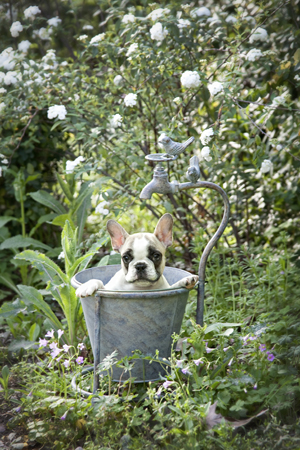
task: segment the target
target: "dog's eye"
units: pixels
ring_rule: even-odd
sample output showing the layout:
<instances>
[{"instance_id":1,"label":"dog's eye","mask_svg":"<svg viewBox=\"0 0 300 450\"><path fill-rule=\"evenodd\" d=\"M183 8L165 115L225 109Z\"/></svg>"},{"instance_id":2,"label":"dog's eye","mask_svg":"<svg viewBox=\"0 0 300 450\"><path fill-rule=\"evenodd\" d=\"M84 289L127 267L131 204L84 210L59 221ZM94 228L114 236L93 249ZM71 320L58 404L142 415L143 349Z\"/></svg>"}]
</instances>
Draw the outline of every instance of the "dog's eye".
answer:
<instances>
[{"instance_id":1,"label":"dog's eye","mask_svg":"<svg viewBox=\"0 0 300 450\"><path fill-rule=\"evenodd\" d=\"M152 257L153 257L153 260L157 261L161 258L161 254L157 252L158 253L154 253Z\"/></svg>"},{"instance_id":2,"label":"dog's eye","mask_svg":"<svg viewBox=\"0 0 300 450\"><path fill-rule=\"evenodd\" d=\"M122 258L125 263L129 263L131 261L131 257L128 255L124 255Z\"/></svg>"}]
</instances>

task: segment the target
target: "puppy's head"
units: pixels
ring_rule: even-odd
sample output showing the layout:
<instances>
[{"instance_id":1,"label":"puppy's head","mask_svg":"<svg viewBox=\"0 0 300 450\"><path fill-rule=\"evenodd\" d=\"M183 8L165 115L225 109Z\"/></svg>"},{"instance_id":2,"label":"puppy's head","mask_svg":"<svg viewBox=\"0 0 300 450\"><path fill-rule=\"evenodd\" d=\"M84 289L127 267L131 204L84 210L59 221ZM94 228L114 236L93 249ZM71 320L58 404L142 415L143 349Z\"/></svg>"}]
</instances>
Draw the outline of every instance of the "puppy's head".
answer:
<instances>
[{"instance_id":1,"label":"puppy's head","mask_svg":"<svg viewBox=\"0 0 300 450\"><path fill-rule=\"evenodd\" d=\"M170 214L166 214L161 217L158 223L153 234L149 233L137 233L130 236L119 223L113 220L107 221L107 229L110 235L113 249L121 254L121 259L122 268L124 272L127 283L135 283L136 286L147 287L158 281L164 271L165 263L165 254L166 248L172 244L172 235L173 219Z\"/></svg>"}]
</instances>

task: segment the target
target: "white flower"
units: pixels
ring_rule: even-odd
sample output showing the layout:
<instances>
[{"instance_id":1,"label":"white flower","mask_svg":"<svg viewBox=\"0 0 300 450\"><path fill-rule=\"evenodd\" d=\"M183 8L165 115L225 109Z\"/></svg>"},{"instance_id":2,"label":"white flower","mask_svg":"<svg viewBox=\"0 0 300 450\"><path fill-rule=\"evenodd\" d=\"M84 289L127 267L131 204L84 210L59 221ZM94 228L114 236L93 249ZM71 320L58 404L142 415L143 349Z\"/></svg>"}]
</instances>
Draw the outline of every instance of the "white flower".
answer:
<instances>
[{"instance_id":1,"label":"white flower","mask_svg":"<svg viewBox=\"0 0 300 450\"><path fill-rule=\"evenodd\" d=\"M31 44L31 42L27 40L25 40L21 41L18 45L18 50L22 52L23 53L27 53L29 48Z\"/></svg>"},{"instance_id":2,"label":"white flower","mask_svg":"<svg viewBox=\"0 0 300 450\"><path fill-rule=\"evenodd\" d=\"M124 99L124 102L126 106L133 106L137 104L137 94L131 93L130 93L126 95Z\"/></svg>"},{"instance_id":3,"label":"white flower","mask_svg":"<svg viewBox=\"0 0 300 450\"><path fill-rule=\"evenodd\" d=\"M104 207L109 204L107 201L104 200L98 204L95 209L95 212L101 214L105 215L109 214L109 210L106 208Z\"/></svg>"},{"instance_id":4,"label":"white flower","mask_svg":"<svg viewBox=\"0 0 300 450\"><path fill-rule=\"evenodd\" d=\"M201 155L202 159L206 160L207 161L211 161L212 159L212 157L210 155L210 148L208 146L204 146L206 147L203 147L201 151Z\"/></svg>"},{"instance_id":5,"label":"white flower","mask_svg":"<svg viewBox=\"0 0 300 450\"><path fill-rule=\"evenodd\" d=\"M2 51L2 52L0 55L0 67L2 67L7 70L11 70L15 67L16 63L15 58L15 52L14 52L12 47L9 47Z\"/></svg>"},{"instance_id":6,"label":"white flower","mask_svg":"<svg viewBox=\"0 0 300 450\"><path fill-rule=\"evenodd\" d=\"M208 84L208 89L211 95L213 96L222 91L223 90L223 86L221 82L216 81L209 85Z\"/></svg>"},{"instance_id":7,"label":"white flower","mask_svg":"<svg viewBox=\"0 0 300 450\"><path fill-rule=\"evenodd\" d=\"M127 14L126 13L123 17L122 22L123 23L125 24L130 23L135 21L135 16L131 13Z\"/></svg>"},{"instance_id":8,"label":"white flower","mask_svg":"<svg viewBox=\"0 0 300 450\"><path fill-rule=\"evenodd\" d=\"M162 24L159 22L157 22L150 30L150 35L152 40L162 41L168 33L168 31L167 30L163 28Z\"/></svg>"},{"instance_id":9,"label":"white flower","mask_svg":"<svg viewBox=\"0 0 300 450\"><path fill-rule=\"evenodd\" d=\"M187 27L190 26L190 21L186 19L180 19L179 18L178 23L177 25L180 30L182 30L182 29Z\"/></svg>"},{"instance_id":10,"label":"white flower","mask_svg":"<svg viewBox=\"0 0 300 450\"><path fill-rule=\"evenodd\" d=\"M4 78L4 82L6 85L15 84L18 80L17 76L17 72L15 71L8 71L5 76Z\"/></svg>"},{"instance_id":11,"label":"white flower","mask_svg":"<svg viewBox=\"0 0 300 450\"><path fill-rule=\"evenodd\" d=\"M237 22L237 20L234 16L230 15L229 14L225 20L225 22L229 23L233 23Z\"/></svg>"},{"instance_id":12,"label":"white flower","mask_svg":"<svg viewBox=\"0 0 300 450\"><path fill-rule=\"evenodd\" d=\"M57 27L60 22L61 24L62 20L57 16L52 18L48 20L47 21L48 25L50 26Z\"/></svg>"},{"instance_id":13,"label":"white flower","mask_svg":"<svg viewBox=\"0 0 300 450\"><path fill-rule=\"evenodd\" d=\"M178 106L181 102L181 98L179 97L177 97L173 99L173 102L177 104Z\"/></svg>"},{"instance_id":14,"label":"white flower","mask_svg":"<svg viewBox=\"0 0 300 450\"><path fill-rule=\"evenodd\" d=\"M258 27L250 37L249 42L252 43L255 41L259 40L260 41L266 41L268 37L268 34L266 30L260 27Z\"/></svg>"},{"instance_id":15,"label":"white flower","mask_svg":"<svg viewBox=\"0 0 300 450\"><path fill-rule=\"evenodd\" d=\"M0 94L5 94L7 91L5 88L0 88ZM1 79L1 75L0 78L0 83L2 80ZM0 74L2 73L1 71Z\"/></svg>"},{"instance_id":16,"label":"white flower","mask_svg":"<svg viewBox=\"0 0 300 450\"><path fill-rule=\"evenodd\" d=\"M6 105L4 102L1 102L0 105L0 115L4 109Z\"/></svg>"},{"instance_id":17,"label":"white flower","mask_svg":"<svg viewBox=\"0 0 300 450\"><path fill-rule=\"evenodd\" d=\"M92 30L94 27L91 25L84 25L82 29L85 30Z\"/></svg>"},{"instance_id":18,"label":"white flower","mask_svg":"<svg viewBox=\"0 0 300 450\"><path fill-rule=\"evenodd\" d=\"M279 145L276 145L276 150L280 151L281 149L282 151L283 146L281 144L277 144Z\"/></svg>"},{"instance_id":19,"label":"white flower","mask_svg":"<svg viewBox=\"0 0 300 450\"><path fill-rule=\"evenodd\" d=\"M203 131L200 137L200 138L202 145L205 145L210 142L211 139L214 134L214 130L212 128L208 128Z\"/></svg>"},{"instance_id":20,"label":"white flower","mask_svg":"<svg viewBox=\"0 0 300 450\"><path fill-rule=\"evenodd\" d=\"M116 128L122 125L123 118L122 117L120 114L115 114L117 115L113 115L111 119L110 124L113 128Z\"/></svg>"},{"instance_id":21,"label":"white flower","mask_svg":"<svg viewBox=\"0 0 300 450\"><path fill-rule=\"evenodd\" d=\"M15 22L14 21L10 28L11 35L14 37L20 36L19 35L19 34L23 29L23 28L22 24L18 21Z\"/></svg>"},{"instance_id":22,"label":"white flower","mask_svg":"<svg viewBox=\"0 0 300 450\"><path fill-rule=\"evenodd\" d=\"M262 55L262 53L260 49L253 48L247 53L246 58L249 61L254 61L261 57Z\"/></svg>"},{"instance_id":23,"label":"white flower","mask_svg":"<svg viewBox=\"0 0 300 450\"><path fill-rule=\"evenodd\" d=\"M46 62L50 61L48 60L55 61L56 59L56 54L54 49L49 49L48 51L47 49L46 56L45 54L42 58L42 61Z\"/></svg>"},{"instance_id":24,"label":"white flower","mask_svg":"<svg viewBox=\"0 0 300 450\"><path fill-rule=\"evenodd\" d=\"M264 173L271 172L272 174L273 166L273 165L271 161L267 159L265 159L262 163L261 168L261 172Z\"/></svg>"},{"instance_id":25,"label":"white flower","mask_svg":"<svg viewBox=\"0 0 300 450\"><path fill-rule=\"evenodd\" d=\"M159 18L164 16L165 15L169 14L170 10L171 9L165 8L159 8L157 9L152 11L147 17L147 18L153 20L151 21L155 21Z\"/></svg>"},{"instance_id":26,"label":"white flower","mask_svg":"<svg viewBox=\"0 0 300 450\"><path fill-rule=\"evenodd\" d=\"M98 127L93 128L91 129L91 133L96 134L96 135L100 134L101 131L100 130Z\"/></svg>"},{"instance_id":27,"label":"white flower","mask_svg":"<svg viewBox=\"0 0 300 450\"><path fill-rule=\"evenodd\" d=\"M207 16L211 16L211 12L210 11L207 7L201 7L196 9L192 11L191 12L191 17L196 18L196 17Z\"/></svg>"},{"instance_id":28,"label":"white flower","mask_svg":"<svg viewBox=\"0 0 300 450\"><path fill-rule=\"evenodd\" d=\"M80 35L77 39L77 40L82 41L86 40L88 37L88 35Z\"/></svg>"},{"instance_id":29,"label":"white flower","mask_svg":"<svg viewBox=\"0 0 300 450\"><path fill-rule=\"evenodd\" d=\"M98 42L99 42L105 39L105 33L101 33L101 34L95 36L91 39L90 44L96 46L97 46Z\"/></svg>"},{"instance_id":30,"label":"white flower","mask_svg":"<svg viewBox=\"0 0 300 450\"><path fill-rule=\"evenodd\" d=\"M286 100L285 95L284 93L283 95L275 97L272 101L272 104L276 106L277 106L281 104L285 104Z\"/></svg>"},{"instance_id":31,"label":"white flower","mask_svg":"<svg viewBox=\"0 0 300 450\"><path fill-rule=\"evenodd\" d=\"M53 31L52 28L46 29L45 27L41 27L38 31L33 33L34 38L37 35L40 39L45 40L50 40L50 35L51 35Z\"/></svg>"},{"instance_id":32,"label":"white flower","mask_svg":"<svg viewBox=\"0 0 300 450\"><path fill-rule=\"evenodd\" d=\"M36 6L31 6L24 10L24 14L26 19L34 19L35 15L41 13L41 10Z\"/></svg>"},{"instance_id":33,"label":"white flower","mask_svg":"<svg viewBox=\"0 0 300 450\"><path fill-rule=\"evenodd\" d=\"M58 256L57 258L60 259L64 259L65 257L64 251L62 251Z\"/></svg>"},{"instance_id":34,"label":"white flower","mask_svg":"<svg viewBox=\"0 0 300 450\"><path fill-rule=\"evenodd\" d=\"M123 81L123 77L121 75L117 75L114 79L113 82L116 86L120 86L121 85Z\"/></svg>"},{"instance_id":35,"label":"white flower","mask_svg":"<svg viewBox=\"0 0 300 450\"><path fill-rule=\"evenodd\" d=\"M55 118L57 117L61 120L65 119L67 112L67 111L64 105L56 105L49 107L48 112L47 114L49 119Z\"/></svg>"},{"instance_id":36,"label":"white flower","mask_svg":"<svg viewBox=\"0 0 300 450\"><path fill-rule=\"evenodd\" d=\"M300 81L300 76L298 74L294 76L294 78L296 81Z\"/></svg>"},{"instance_id":37,"label":"white flower","mask_svg":"<svg viewBox=\"0 0 300 450\"><path fill-rule=\"evenodd\" d=\"M82 156L79 156L73 161L68 160L66 163L66 174L72 174L76 166L85 160L86 159Z\"/></svg>"},{"instance_id":38,"label":"white flower","mask_svg":"<svg viewBox=\"0 0 300 450\"><path fill-rule=\"evenodd\" d=\"M130 56L133 53L138 49L138 44L136 43L134 43L130 45L127 51L126 56Z\"/></svg>"},{"instance_id":39,"label":"white flower","mask_svg":"<svg viewBox=\"0 0 300 450\"><path fill-rule=\"evenodd\" d=\"M194 88L199 86L201 81L200 78L199 74L195 71L186 71L182 74L181 79L181 83L183 87L190 88Z\"/></svg>"}]
</instances>

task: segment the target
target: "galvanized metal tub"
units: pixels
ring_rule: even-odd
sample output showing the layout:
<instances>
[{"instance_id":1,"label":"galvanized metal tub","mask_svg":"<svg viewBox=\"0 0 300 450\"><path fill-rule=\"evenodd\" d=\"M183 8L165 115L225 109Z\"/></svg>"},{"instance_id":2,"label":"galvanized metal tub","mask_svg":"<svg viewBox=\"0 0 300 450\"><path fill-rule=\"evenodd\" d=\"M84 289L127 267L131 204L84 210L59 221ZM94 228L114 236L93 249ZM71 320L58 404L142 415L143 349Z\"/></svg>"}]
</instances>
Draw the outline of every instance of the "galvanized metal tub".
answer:
<instances>
[{"instance_id":1,"label":"galvanized metal tub","mask_svg":"<svg viewBox=\"0 0 300 450\"><path fill-rule=\"evenodd\" d=\"M119 359L127 356L132 356L132 352L139 350L145 355L154 356L158 349L160 358L167 358L171 355L172 340L171 336L174 332L179 334L188 297L189 291L183 288L143 291L117 291L99 290L95 295L81 299L84 314L95 360L99 360L95 353L97 346L95 340L95 328L97 328L97 320L100 320L100 361L106 356L117 350ZM136 360L130 376L136 378L135 382L153 381L165 375L166 366L159 363L140 360ZM105 285L121 267L119 264L88 269L78 273L71 280L72 285L75 289L91 279L101 279ZM164 275L170 285L191 274L180 269L165 267ZM129 374L124 374L122 368L113 367L113 379L116 381L128 379ZM100 319L97 319L96 306L100 300Z\"/></svg>"}]
</instances>

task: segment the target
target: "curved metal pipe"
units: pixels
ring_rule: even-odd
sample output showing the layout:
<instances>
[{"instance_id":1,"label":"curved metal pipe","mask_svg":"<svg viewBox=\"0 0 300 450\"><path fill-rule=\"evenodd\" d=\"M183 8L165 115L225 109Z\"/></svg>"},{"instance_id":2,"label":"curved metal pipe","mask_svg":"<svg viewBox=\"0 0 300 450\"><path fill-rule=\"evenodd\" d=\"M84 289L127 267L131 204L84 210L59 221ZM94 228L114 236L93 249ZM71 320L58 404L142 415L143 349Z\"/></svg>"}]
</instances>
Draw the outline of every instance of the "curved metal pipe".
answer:
<instances>
[{"instance_id":1,"label":"curved metal pipe","mask_svg":"<svg viewBox=\"0 0 300 450\"><path fill-rule=\"evenodd\" d=\"M230 205L228 197L224 190L219 186L211 182L205 181L199 181L195 183L188 182L179 184L179 191L194 188L211 188L220 193L223 199L225 209L221 223L217 230L206 246L202 254L199 265L199 269L198 273L199 277L199 281L197 298L197 302L196 323L203 327L204 304L205 288L205 272L207 260L210 253L212 249L219 239L223 233L227 225L229 219L230 209Z\"/></svg>"}]
</instances>

